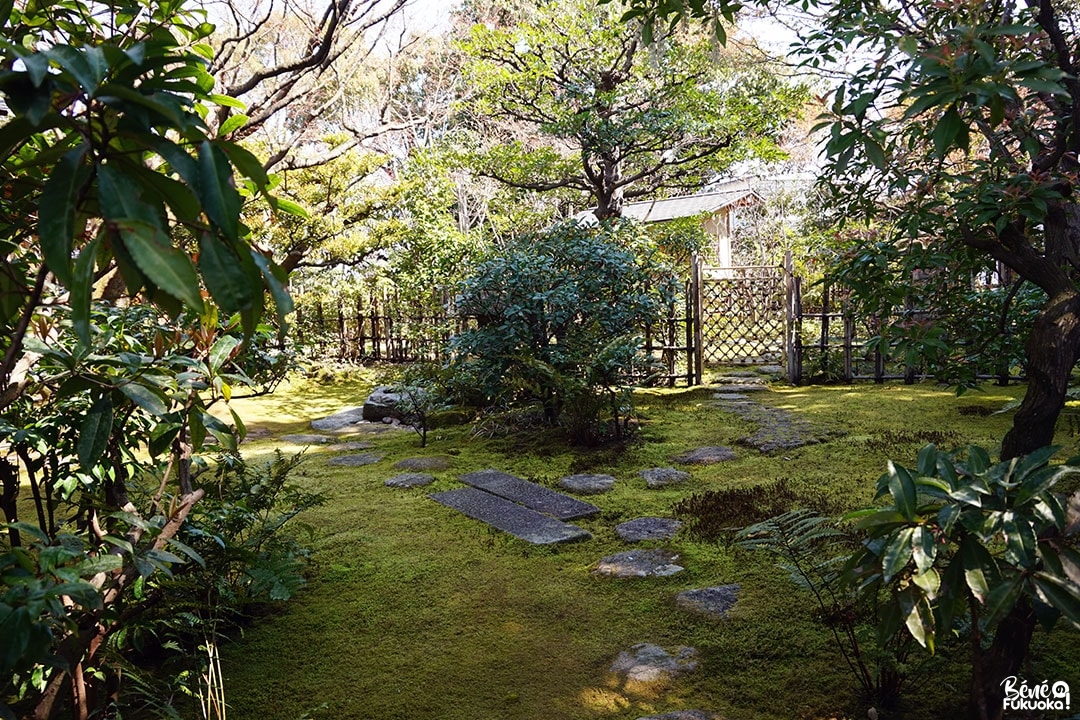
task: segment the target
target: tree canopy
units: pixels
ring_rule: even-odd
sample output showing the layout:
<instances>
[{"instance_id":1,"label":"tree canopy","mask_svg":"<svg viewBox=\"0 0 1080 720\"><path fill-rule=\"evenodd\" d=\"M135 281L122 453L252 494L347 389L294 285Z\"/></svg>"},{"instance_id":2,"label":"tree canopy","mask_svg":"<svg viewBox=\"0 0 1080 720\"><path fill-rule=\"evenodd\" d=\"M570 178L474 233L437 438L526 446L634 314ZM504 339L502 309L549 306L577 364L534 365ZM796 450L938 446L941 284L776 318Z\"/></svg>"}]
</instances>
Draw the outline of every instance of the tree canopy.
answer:
<instances>
[{"instance_id":1,"label":"tree canopy","mask_svg":"<svg viewBox=\"0 0 1080 720\"><path fill-rule=\"evenodd\" d=\"M805 89L780 77L764 58L716 50L707 36L676 31L650 47L642 40L639 28L621 23L614 7L597 7L587 0L546 3L514 25L475 24L462 46L466 58L464 73L472 93L466 100L467 107L488 130L488 140L475 162L480 172L515 187L541 191L568 188L590 195L600 218L619 215L624 201L667 193L697 190L736 161L752 157L777 158L782 154L776 143L786 123L807 99Z\"/></svg>"}]
</instances>

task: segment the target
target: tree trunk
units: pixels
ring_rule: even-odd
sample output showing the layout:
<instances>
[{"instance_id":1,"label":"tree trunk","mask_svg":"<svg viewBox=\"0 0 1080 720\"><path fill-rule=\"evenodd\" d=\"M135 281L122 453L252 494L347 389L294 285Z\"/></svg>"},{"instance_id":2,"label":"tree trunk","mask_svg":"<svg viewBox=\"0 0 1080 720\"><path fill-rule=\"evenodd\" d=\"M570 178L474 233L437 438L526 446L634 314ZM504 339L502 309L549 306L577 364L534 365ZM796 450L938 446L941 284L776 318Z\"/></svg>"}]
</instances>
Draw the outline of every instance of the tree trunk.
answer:
<instances>
[{"instance_id":1,"label":"tree trunk","mask_svg":"<svg viewBox=\"0 0 1080 720\"><path fill-rule=\"evenodd\" d=\"M1080 351L1080 295L1075 290L1059 294L1050 299L1035 321L1027 345L1028 369L1028 388L1021 405L1014 417L1013 426L1004 438L1001 451L1002 459L1009 459L1026 454L1052 443L1057 419L1064 404L1071 372Z\"/></svg>"},{"instance_id":2,"label":"tree trunk","mask_svg":"<svg viewBox=\"0 0 1080 720\"><path fill-rule=\"evenodd\" d=\"M1001 456L1005 460L1027 454L1052 443L1057 420L1064 403L1072 369L1080 353L1080 295L1074 290L1061 293L1050 299L1035 321L1027 346L1028 366L1028 387L1022 403L1014 417L1013 426L1003 440ZM969 706L969 717L973 720L1000 720L1004 712L1002 682L1007 677L1017 675L1027 654L1036 620L1031 603L1022 597L997 627L991 647L975 661L980 663L979 683L973 683Z\"/></svg>"},{"instance_id":3,"label":"tree trunk","mask_svg":"<svg viewBox=\"0 0 1080 720\"><path fill-rule=\"evenodd\" d=\"M1018 675L1026 657L1036 622L1034 611L1027 597L1021 597L1011 611L997 626L991 648L983 653L976 661L980 663L981 689L973 684L968 713L971 720L1002 720L1004 712L1004 694L1002 683L1005 678Z\"/></svg>"}]
</instances>

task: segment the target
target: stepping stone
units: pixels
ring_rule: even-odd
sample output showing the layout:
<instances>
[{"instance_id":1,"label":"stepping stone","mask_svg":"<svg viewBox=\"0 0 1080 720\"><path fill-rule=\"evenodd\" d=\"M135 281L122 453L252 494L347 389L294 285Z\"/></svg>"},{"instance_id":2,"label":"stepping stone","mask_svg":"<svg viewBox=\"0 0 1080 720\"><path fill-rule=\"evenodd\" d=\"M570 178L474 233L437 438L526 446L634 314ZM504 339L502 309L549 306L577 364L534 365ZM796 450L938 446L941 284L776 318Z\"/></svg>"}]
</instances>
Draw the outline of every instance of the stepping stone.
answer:
<instances>
[{"instance_id":1,"label":"stepping stone","mask_svg":"<svg viewBox=\"0 0 1080 720\"><path fill-rule=\"evenodd\" d=\"M362 408L356 407L351 408L347 408L324 418L314 420L310 424L313 429L320 432L342 433L352 431L355 425L363 421Z\"/></svg>"},{"instance_id":2,"label":"stepping stone","mask_svg":"<svg viewBox=\"0 0 1080 720\"><path fill-rule=\"evenodd\" d=\"M663 682L697 669L697 651L690 647L679 647L673 655L656 644L642 643L633 646L629 651L621 652L610 668L611 672L630 681L645 683Z\"/></svg>"},{"instance_id":3,"label":"stepping stone","mask_svg":"<svg viewBox=\"0 0 1080 720\"><path fill-rule=\"evenodd\" d=\"M598 513L600 509L593 505L568 496L537 484L494 469L489 469L460 475L461 480L471 486L562 520L578 518Z\"/></svg>"},{"instance_id":4,"label":"stepping stone","mask_svg":"<svg viewBox=\"0 0 1080 720\"><path fill-rule=\"evenodd\" d=\"M742 401L749 400L749 396L742 393L714 393L712 398L724 401Z\"/></svg>"},{"instance_id":5,"label":"stepping stone","mask_svg":"<svg viewBox=\"0 0 1080 720\"><path fill-rule=\"evenodd\" d=\"M714 616L724 618L737 601L737 596L740 589L740 584L727 585L683 591L678 594L675 599L676 605L682 609Z\"/></svg>"},{"instance_id":6,"label":"stepping stone","mask_svg":"<svg viewBox=\"0 0 1080 720\"><path fill-rule=\"evenodd\" d=\"M759 383L753 383L742 382L738 383L723 384L724 388L723 392L728 393L751 393L770 392L769 386L763 382Z\"/></svg>"},{"instance_id":7,"label":"stepping stone","mask_svg":"<svg viewBox=\"0 0 1080 720\"><path fill-rule=\"evenodd\" d=\"M415 471L440 471L448 469L451 465L451 460L443 456L430 456L424 457L404 458L393 465L395 469Z\"/></svg>"},{"instance_id":8,"label":"stepping stone","mask_svg":"<svg viewBox=\"0 0 1080 720\"><path fill-rule=\"evenodd\" d=\"M640 471L638 475L645 479L648 487L652 488L661 487L667 485L681 483L687 480L691 476L687 472L678 470L672 467L661 468L657 467Z\"/></svg>"},{"instance_id":9,"label":"stepping stone","mask_svg":"<svg viewBox=\"0 0 1080 720\"><path fill-rule=\"evenodd\" d=\"M300 445L319 445L331 442L334 439L326 435L312 434L291 434L282 436L280 439L285 442Z\"/></svg>"},{"instance_id":10,"label":"stepping stone","mask_svg":"<svg viewBox=\"0 0 1080 720\"><path fill-rule=\"evenodd\" d=\"M435 479L432 475L423 473L402 473L386 480L384 484L389 487L404 488L411 488L422 487L433 483Z\"/></svg>"},{"instance_id":11,"label":"stepping stone","mask_svg":"<svg viewBox=\"0 0 1080 720\"><path fill-rule=\"evenodd\" d=\"M702 465L706 465L729 461L736 458L734 451L730 448L719 446L706 446L684 452L672 458L672 461L681 464Z\"/></svg>"},{"instance_id":12,"label":"stepping stone","mask_svg":"<svg viewBox=\"0 0 1080 720\"><path fill-rule=\"evenodd\" d=\"M658 540L669 539L674 536L683 523L673 519L649 517L641 517L618 525L615 529L620 538L627 542L638 542L648 540Z\"/></svg>"},{"instance_id":13,"label":"stepping stone","mask_svg":"<svg viewBox=\"0 0 1080 720\"><path fill-rule=\"evenodd\" d=\"M535 544L548 544L559 543L592 538L590 533L574 525L566 523L474 487L469 487L434 494L430 497L444 506L457 510L470 517L487 523L498 529Z\"/></svg>"},{"instance_id":14,"label":"stepping stone","mask_svg":"<svg viewBox=\"0 0 1080 720\"><path fill-rule=\"evenodd\" d=\"M597 574L623 578L632 577L664 577L676 574L685 569L673 562L679 558L678 554L670 550L662 549L639 550L624 551L601 559L593 572Z\"/></svg>"},{"instance_id":15,"label":"stepping stone","mask_svg":"<svg viewBox=\"0 0 1080 720\"><path fill-rule=\"evenodd\" d=\"M348 442L338 443L328 446L328 450L336 452L343 452L370 449L376 447L374 443L367 441L352 441Z\"/></svg>"},{"instance_id":16,"label":"stepping stone","mask_svg":"<svg viewBox=\"0 0 1080 720\"><path fill-rule=\"evenodd\" d=\"M328 461L329 465L354 467L368 465L376 463L382 460L384 456L373 453L361 453L359 454L339 456L333 458Z\"/></svg>"},{"instance_id":17,"label":"stepping stone","mask_svg":"<svg viewBox=\"0 0 1080 720\"><path fill-rule=\"evenodd\" d=\"M656 715L652 715L639 718L636 720L714 720L718 717L714 713L698 710L679 710Z\"/></svg>"},{"instance_id":18,"label":"stepping stone","mask_svg":"<svg viewBox=\"0 0 1080 720\"><path fill-rule=\"evenodd\" d=\"M601 474L577 474L564 477L558 481L559 486L569 491L587 495L606 493L612 489L616 480L613 476Z\"/></svg>"},{"instance_id":19,"label":"stepping stone","mask_svg":"<svg viewBox=\"0 0 1080 720\"><path fill-rule=\"evenodd\" d=\"M781 376L786 375L787 369L778 365L763 365L757 367L757 371L762 374L769 375L776 375Z\"/></svg>"}]
</instances>

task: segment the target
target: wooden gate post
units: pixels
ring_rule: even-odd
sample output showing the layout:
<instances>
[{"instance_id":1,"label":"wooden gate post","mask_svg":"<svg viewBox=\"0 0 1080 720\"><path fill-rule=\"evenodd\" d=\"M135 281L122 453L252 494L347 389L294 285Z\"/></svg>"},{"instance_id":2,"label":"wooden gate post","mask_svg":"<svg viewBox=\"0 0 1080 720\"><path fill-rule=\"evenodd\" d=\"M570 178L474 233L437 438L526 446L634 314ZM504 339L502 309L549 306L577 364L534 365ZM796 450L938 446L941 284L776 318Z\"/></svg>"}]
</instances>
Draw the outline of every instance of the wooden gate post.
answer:
<instances>
[{"instance_id":1,"label":"wooden gate post","mask_svg":"<svg viewBox=\"0 0 1080 720\"><path fill-rule=\"evenodd\" d=\"M795 279L792 253L788 250L785 254L783 266L785 293L785 314L784 351L787 364L787 373L789 382L797 385L801 377L801 359L798 355L796 338L801 334L798 327L798 319L802 312L797 306L797 284Z\"/></svg>"},{"instance_id":2,"label":"wooden gate post","mask_svg":"<svg viewBox=\"0 0 1080 720\"><path fill-rule=\"evenodd\" d=\"M702 319L703 312L702 293L702 279L701 258L695 253L692 257L692 280L691 284L693 301L692 306L692 317L687 320L693 325L693 348L688 348L688 367L691 363L691 352L693 355L693 363L694 369L693 384L698 385L703 382L703 342Z\"/></svg>"}]
</instances>

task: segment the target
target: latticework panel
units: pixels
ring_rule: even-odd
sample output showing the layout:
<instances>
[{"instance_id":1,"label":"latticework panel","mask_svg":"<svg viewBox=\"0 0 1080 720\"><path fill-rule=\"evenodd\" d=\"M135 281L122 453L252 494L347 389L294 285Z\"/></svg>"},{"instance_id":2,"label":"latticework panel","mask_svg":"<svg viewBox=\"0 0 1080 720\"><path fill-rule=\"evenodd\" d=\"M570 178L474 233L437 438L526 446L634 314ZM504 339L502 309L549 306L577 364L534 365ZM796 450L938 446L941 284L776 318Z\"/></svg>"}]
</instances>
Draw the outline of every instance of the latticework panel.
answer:
<instances>
[{"instance_id":1,"label":"latticework panel","mask_svg":"<svg viewBox=\"0 0 1080 720\"><path fill-rule=\"evenodd\" d=\"M724 363L759 363L778 362L783 352L786 317L785 288L782 272L778 267L728 270L729 277L703 279L701 286L701 305L702 357L705 362Z\"/></svg>"}]
</instances>

